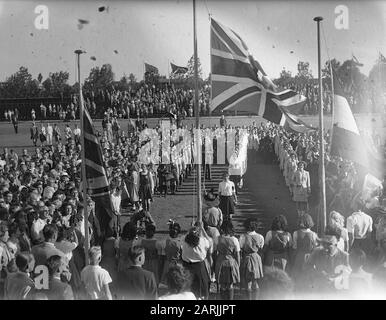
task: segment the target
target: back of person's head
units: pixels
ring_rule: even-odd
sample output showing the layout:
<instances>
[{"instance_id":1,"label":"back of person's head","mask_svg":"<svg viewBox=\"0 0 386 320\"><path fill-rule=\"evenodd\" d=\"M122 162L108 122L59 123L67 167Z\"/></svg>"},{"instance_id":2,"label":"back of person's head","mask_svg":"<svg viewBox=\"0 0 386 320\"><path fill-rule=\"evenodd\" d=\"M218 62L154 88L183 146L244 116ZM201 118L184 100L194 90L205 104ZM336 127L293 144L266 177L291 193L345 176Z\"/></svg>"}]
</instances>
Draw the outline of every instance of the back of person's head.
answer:
<instances>
[{"instance_id":1,"label":"back of person's head","mask_svg":"<svg viewBox=\"0 0 386 320\"><path fill-rule=\"evenodd\" d=\"M101 247L99 246L94 246L90 248L88 253L89 255L90 260L90 264L95 265L99 264L99 263L101 260L102 254Z\"/></svg>"},{"instance_id":2,"label":"back of person's head","mask_svg":"<svg viewBox=\"0 0 386 320\"><path fill-rule=\"evenodd\" d=\"M293 298L293 291L294 285L292 280L284 270L274 267L269 267L264 270L264 276L261 285L261 298L265 300L280 300L289 299Z\"/></svg>"},{"instance_id":3,"label":"back of person's head","mask_svg":"<svg viewBox=\"0 0 386 320\"><path fill-rule=\"evenodd\" d=\"M286 217L283 215L279 215L275 217L274 217L271 228L272 231L286 231L287 227L288 226Z\"/></svg>"},{"instance_id":4,"label":"back of person's head","mask_svg":"<svg viewBox=\"0 0 386 320\"><path fill-rule=\"evenodd\" d=\"M184 268L181 264L177 264L170 267L166 275L166 282L170 293L177 294L182 292L189 291L192 281L192 277L189 271Z\"/></svg>"},{"instance_id":5,"label":"back of person's head","mask_svg":"<svg viewBox=\"0 0 386 320\"><path fill-rule=\"evenodd\" d=\"M139 264L137 263L143 264L144 262L144 258L145 248L141 246L137 245L136 246L130 247L128 251L128 257L129 261L135 264ZM142 260L143 257L143 262Z\"/></svg>"},{"instance_id":6,"label":"back of person's head","mask_svg":"<svg viewBox=\"0 0 386 320\"><path fill-rule=\"evenodd\" d=\"M328 225L332 227L337 227L341 228L345 226L344 225L345 219L343 215L336 211L331 211L329 216L329 220Z\"/></svg>"},{"instance_id":7,"label":"back of person's head","mask_svg":"<svg viewBox=\"0 0 386 320\"><path fill-rule=\"evenodd\" d=\"M314 223L312 217L308 214L304 214L299 217L298 225L300 229L311 229L314 225Z\"/></svg>"},{"instance_id":8,"label":"back of person's head","mask_svg":"<svg viewBox=\"0 0 386 320\"><path fill-rule=\"evenodd\" d=\"M185 242L190 246L194 248L198 246L200 239L199 231L198 227L192 227L189 231L185 237Z\"/></svg>"},{"instance_id":9,"label":"back of person's head","mask_svg":"<svg viewBox=\"0 0 386 320\"><path fill-rule=\"evenodd\" d=\"M49 275L51 277L55 274L60 273L60 269L62 264L62 258L58 255L54 255L50 257L49 257L46 262L46 265L48 269Z\"/></svg>"},{"instance_id":10,"label":"back of person's head","mask_svg":"<svg viewBox=\"0 0 386 320\"><path fill-rule=\"evenodd\" d=\"M152 238L154 236L156 229L155 225L151 224L147 224L145 228L145 232L146 238Z\"/></svg>"},{"instance_id":11,"label":"back of person's head","mask_svg":"<svg viewBox=\"0 0 386 320\"><path fill-rule=\"evenodd\" d=\"M127 222L124 226L122 230L122 232L121 237L126 240L132 240L136 238L137 234L137 229L136 225L135 225L131 222Z\"/></svg>"},{"instance_id":12,"label":"back of person's head","mask_svg":"<svg viewBox=\"0 0 386 320\"><path fill-rule=\"evenodd\" d=\"M33 257L30 253L26 252L21 252L16 255L15 261L16 265L19 270L19 271L24 272L32 271L33 270L29 270L29 266Z\"/></svg>"},{"instance_id":13,"label":"back of person's head","mask_svg":"<svg viewBox=\"0 0 386 320\"><path fill-rule=\"evenodd\" d=\"M234 233L234 229L233 224L231 220L224 220L220 228L220 233L226 235L233 235Z\"/></svg>"},{"instance_id":14,"label":"back of person's head","mask_svg":"<svg viewBox=\"0 0 386 320\"><path fill-rule=\"evenodd\" d=\"M259 226L257 219L253 218L248 218L250 219L245 220L244 225L245 229L249 232L253 231L257 231Z\"/></svg>"},{"instance_id":15,"label":"back of person's head","mask_svg":"<svg viewBox=\"0 0 386 320\"><path fill-rule=\"evenodd\" d=\"M353 248L350 252L349 260L350 262L350 266L354 272L358 271L359 269L365 265L367 257L366 256L365 252L361 249L357 248Z\"/></svg>"},{"instance_id":16,"label":"back of person's head","mask_svg":"<svg viewBox=\"0 0 386 320\"><path fill-rule=\"evenodd\" d=\"M43 231L43 235L46 242L52 241L56 241L58 234L58 229L56 225L52 224L48 224L44 226Z\"/></svg>"},{"instance_id":17,"label":"back of person's head","mask_svg":"<svg viewBox=\"0 0 386 320\"><path fill-rule=\"evenodd\" d=\"M181 232L181 226L177 222L173 222L169 224L169 236L172 238L176 238Z\"/></svg>"}]
</instances>

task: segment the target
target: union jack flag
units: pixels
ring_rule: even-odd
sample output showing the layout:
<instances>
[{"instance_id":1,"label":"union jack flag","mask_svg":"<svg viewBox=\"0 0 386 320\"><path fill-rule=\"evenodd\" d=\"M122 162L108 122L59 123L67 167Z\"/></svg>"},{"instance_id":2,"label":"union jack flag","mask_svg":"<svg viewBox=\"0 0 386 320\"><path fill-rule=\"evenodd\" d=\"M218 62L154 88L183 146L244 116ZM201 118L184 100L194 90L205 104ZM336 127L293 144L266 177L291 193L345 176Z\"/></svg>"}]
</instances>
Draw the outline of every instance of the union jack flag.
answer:
<instances>
[{"instance_id":1,"label":"union jack flag","mask_svg":"<svg viewBox=\"0 0 386 320\"><path fill-rule=\"evenodd\" d=\"M86 107L84 107L83 122L83 134L82 136L84 140L84 158L86 171L87 189L88 192L94 201L99 203L107 212L112 218L113 214L110 195L110 185L108 179L106 170L104 166L101 147L94 129L92 121Z\"/></svg>"},{"instance_id":2,"label":"union jack flag","mask_svg":"<svg viewBox=\"0 0 386 320\"><path fill-rule=\"evenodd\" d=\"M255 60L249 52L245 43L238 34L229 28L211 18L211 78L212 96L210 108L213 113L220 113L226 111L234 111L251 113L259 115L272 122L283 125L286 119L281 109L283 107L287 108L288 113L294 105L297 109L306 103L306 98L292 90L287 90L280 92L276 92L277 88L276 86L264 71L259 62Z\"/></svg>"}]
</instances>

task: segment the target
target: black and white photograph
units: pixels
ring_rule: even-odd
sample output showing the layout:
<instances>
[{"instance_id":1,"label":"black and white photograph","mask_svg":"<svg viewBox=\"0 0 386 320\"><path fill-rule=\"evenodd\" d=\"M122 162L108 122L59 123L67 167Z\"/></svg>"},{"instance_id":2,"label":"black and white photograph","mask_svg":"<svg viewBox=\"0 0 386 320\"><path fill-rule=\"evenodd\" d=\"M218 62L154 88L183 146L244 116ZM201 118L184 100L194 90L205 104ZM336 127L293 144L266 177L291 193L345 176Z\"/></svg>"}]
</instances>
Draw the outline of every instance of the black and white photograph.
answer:
<instances>
[{"instance_id":1,"label":"black and white photograph","mask_svg":"<svg viewBox=\"0 0 386 320\"><path fill-rule=\"evenodd\" d=\"M386 300L386 1L319 1L131 0L81 1L0 0L0 300L146 300L144 318L183 318L207 316L232 319L242 312L239 302L254 300Z\"/></svg>"}]
</instances>

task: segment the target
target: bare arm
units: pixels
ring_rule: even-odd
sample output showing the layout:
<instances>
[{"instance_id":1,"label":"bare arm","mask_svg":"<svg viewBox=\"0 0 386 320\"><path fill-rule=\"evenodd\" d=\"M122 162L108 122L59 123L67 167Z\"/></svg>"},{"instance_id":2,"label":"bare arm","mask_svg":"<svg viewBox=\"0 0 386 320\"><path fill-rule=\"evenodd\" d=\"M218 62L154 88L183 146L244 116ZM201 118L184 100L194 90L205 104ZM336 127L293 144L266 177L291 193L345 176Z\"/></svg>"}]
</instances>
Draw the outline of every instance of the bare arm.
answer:
<instances>
[{"instance_id":1,"label":"bare arm","mask_svg":"<svg viewBox=\"0 0 386 320\"><path fill-rule=\"evenodd\" d=\"M107 298L107 300L112 300L112 296L109 286L109 284L105 284L103 288L104 291Z\"/></svg>"}]
</instances>

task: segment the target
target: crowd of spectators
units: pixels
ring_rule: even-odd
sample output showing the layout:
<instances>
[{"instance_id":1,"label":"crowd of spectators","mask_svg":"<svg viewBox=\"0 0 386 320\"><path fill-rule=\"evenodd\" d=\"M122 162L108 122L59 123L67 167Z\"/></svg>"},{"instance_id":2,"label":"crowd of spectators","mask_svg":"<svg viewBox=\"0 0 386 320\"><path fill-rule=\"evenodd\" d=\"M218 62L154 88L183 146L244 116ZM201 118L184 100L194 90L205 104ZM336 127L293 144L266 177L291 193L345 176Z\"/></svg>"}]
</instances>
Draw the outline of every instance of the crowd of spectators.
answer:
<instances>
[{"instance_id":1,"label":"crowd of spectators","mask_svg":"<svg viewBox=\"0 0 386 320\"><path fill-rule=\"evenodd\" d=\"M176 88L172 85L151 85L143 84L135 90L125 91L113 89L100 90L96 92L92 91L84 91L85 104L93 118L103 118L105 112L110 108L116 118L143 118L165 116L172 114L183 118L194 116L194 90L181 88ZM51 104L46 105L42 102L30 109L29 114L24 115L23 120L71 120L79 118L79 109L76 95L74 95L68 104ZM210 95L210 85L204 85L200 91L199 96L200 116L206 116L210 115L209 105ZM4 110L4 115L1 115L4 120L11 121L13 115L18 107Z\"/></svg>"},{"instance_id":2,"label":"crowd of spectators","mask_svg":"<svg viewBox=\"0 0 386 320\"><path fill-rule=\"evenodd\" d=\"M158 299L180 299L213 298L214 293L211 287L216 283L220 299L275 299L298 298L303 295L342 294L369 296L374 288L384 290L385 275L386 220L383 190L378 190L365 202L357 196L361 187L354 164L327 155L327 176L336 189L327 191L329 219L326 236L319 238L314 229L314 224L309 206L300 209L298 229L289 233L286 216L275 216L267 233L261 235L258 219L246 219L243 234L236 234L231 217L224 216L214 194L206 194L203 223L197 223L186 234L182 234L180 224L170 221L168 238L160 240L154 237L157 228L151 215L151 203L156 194L172 194L190 173L193 165L181 163L158 167L139 165L137 156L140 146L138 134L147 124L141 119L129 123L127 130L120 128L118 118L110 110L104 119L103 129L99 137L112 191L112 207L118 217L122 207L128 206L131 210L131 220L122 226L119 219L110 223L104 207L87 196L85 209L81 192L79 128L66 129L65 135L43 140L32 153L25 150L20 154L5 148L0 161L0 244L2 297L9 299ZM310 191L306 202L313 208L317 202L317 162L318 156L317 133L294 134L272 125L254 126L248 128L251 139L250 147L271 163L277 160L291 193L294 184L290 174L290 158L293 153L296 161L304 161L304 169L310 173ZM89 231L89 265L85 266L85 226ZM83 209L88 211L88 221L83 221ZM47 267L48 276L45 285L43 266Z\"/></svg>"}]
</instances>

